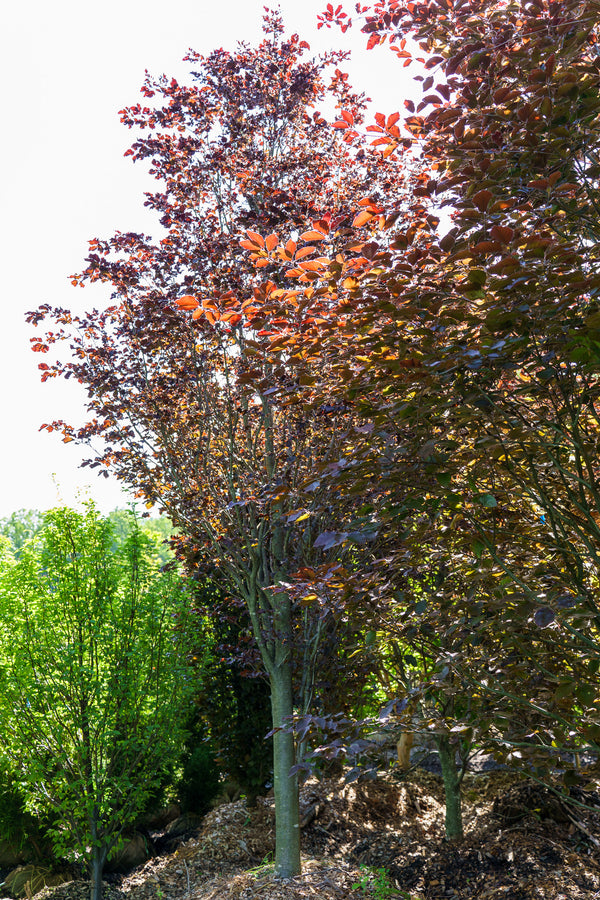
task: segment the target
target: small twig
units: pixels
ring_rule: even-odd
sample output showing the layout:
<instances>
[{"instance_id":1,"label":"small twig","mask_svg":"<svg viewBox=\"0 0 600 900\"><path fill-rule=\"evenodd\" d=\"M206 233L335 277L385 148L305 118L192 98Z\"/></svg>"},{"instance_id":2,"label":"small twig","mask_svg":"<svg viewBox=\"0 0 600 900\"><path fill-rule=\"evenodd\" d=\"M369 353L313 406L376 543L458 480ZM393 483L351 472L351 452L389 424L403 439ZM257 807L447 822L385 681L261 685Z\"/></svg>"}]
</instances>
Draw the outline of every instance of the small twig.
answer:
<instances>
[{"instance_id":1,"label":"small twig","mask_svg":"<svg viewBox=\"0 0 600 900\"><path fill-rule=\"evenodd\" d=\"M185 894L186 897L190 897L191 893L190 874L187 861L184 857L183 861L185 869L187 886Z\"/></svg>"},{"instance_id":2,"label":"small twig","mask_svg":"<svg viewBox=\"0 0 600 900\"><path fill-rule=\"evenodd\" d=\"M565 808L565 811L568 817L575 827L587 836L590 841L598 848L600 848L600 842L595 838L584 824L580 821L576 819L571 815L569 810Z\"/></svg>"}]
</instances>

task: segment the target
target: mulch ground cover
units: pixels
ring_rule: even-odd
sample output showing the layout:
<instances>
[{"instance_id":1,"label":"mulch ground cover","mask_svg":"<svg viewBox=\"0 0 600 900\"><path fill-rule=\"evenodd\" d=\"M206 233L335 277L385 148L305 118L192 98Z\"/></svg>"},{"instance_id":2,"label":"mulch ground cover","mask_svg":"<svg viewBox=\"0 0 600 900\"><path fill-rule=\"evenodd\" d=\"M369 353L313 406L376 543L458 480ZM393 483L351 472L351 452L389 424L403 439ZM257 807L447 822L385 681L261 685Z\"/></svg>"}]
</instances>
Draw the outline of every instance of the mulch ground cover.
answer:
<instances>
[{"instance_id":1,"label":"mulch ground cover","mask_svg":"<svg viewBox=\"0 0 600 900\"><path fill-rule=\"evenodd\" d=\"M440 776L417 768L404 781L389 774L372 783L345 785L342 779L309 780L301 789L303 875L284 882L273 877L274 811L272 799L262 799L250 810L243 799L220 806L205 817L200 828L173 852L153 858L142 867L106 886L106 900L301 900L314 897L320 900L476 900L600 900L600 796L593 790L581 791L577 799L590 808L567 806L552 793L506 770L467 775L463 784L465 839L454 844L445 841L443 788ZM85 881L74 881L56 888L45 888L36 900L82 900L89 895Z\"/></svg>"}]
</instances>

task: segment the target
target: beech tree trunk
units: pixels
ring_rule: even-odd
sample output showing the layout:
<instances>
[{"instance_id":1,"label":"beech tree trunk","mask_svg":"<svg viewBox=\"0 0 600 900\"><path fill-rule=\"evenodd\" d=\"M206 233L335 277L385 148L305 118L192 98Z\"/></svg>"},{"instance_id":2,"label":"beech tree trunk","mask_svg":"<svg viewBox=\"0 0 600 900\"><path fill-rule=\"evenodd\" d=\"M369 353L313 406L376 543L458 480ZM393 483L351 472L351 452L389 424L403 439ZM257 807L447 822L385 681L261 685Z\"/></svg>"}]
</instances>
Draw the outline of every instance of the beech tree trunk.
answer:
<instances>
[{"instance_id":1,"label":"beech tree trunk","mask_svg":"<svg viewBox=\"0 0 600 900\"><path fill-rule=\"evenodd\" d=\"M90 900L102 900L103 886L102 876L107 854L105 848L93 847L92 856L90 867Z\"/></svg>"},{"instance_id":2,"label":"beech tree trunk","mask_svg":"<svg viewBox=\"0 0 600 900\"><path fill-rule=\"evenodd\" d=\"M298 777L289 773L296 761L294 735L285 731L276 731L273 737L274 787L276 818L276 841L275 872L278 877L289 878L301 872L298 783ZM282 664L271 671L270 675L273 727L276 728L285 723L286 718L291 717L293 713L292 674L289 660L285 660Z\"/></svg>"},{"instance_id":3,"label":"beech tree trunk","mask_svg":"<svg viewBox=\"0 0 600 900\"><path fill-rule=\"evenodd\" d=\"M439 735L436 740L440 760L445 791L446 810L445 823L446 839L451 840L457 840L463 838L463 830L461 800L461 783L462 779L456 765L456 752L454 747L447 736Z\"/></svg>"}]
</instances>

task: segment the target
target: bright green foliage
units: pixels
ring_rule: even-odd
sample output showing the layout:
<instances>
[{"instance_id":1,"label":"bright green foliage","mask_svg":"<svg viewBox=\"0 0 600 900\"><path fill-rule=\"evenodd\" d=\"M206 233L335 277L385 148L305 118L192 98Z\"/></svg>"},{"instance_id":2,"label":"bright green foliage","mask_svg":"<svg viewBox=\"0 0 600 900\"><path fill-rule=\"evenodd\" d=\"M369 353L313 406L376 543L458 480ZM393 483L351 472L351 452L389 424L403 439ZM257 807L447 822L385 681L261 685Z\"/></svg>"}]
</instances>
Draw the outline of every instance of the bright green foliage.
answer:
<instances>
[{"instance_id":1,"label":"bright green foliage","mask_svg":"<svg viewBox=\"0 0 600 900\"><path fill-rule=\"evenodd\" d=\"M153 554L160 565L165 565L174 560L174 554L168 544L174 530L172 522L165 516L154 518L144 518L135 524L149 540ZM130 511L126 509L115 509L108 514L108 519L113 529L115 540L117 544L130 534L132 527L133 519Z\"/></svg>"},{"instance_id":2,"label":"bright green foliage","mask_svg":"<svg viewBox=\"0 0 600 900\"><path fill-rule=\"evenodd\" d=\"M33 537L41 529L43 518L43 514L37 510L31 510L22 509L13 512L10 516L0 519L0 534L9 540L15 554L18 556L26 541Z\"/></svg>"},{"instance_id":3,"label":"bright green foliage","mask_svg":"<svg viewBox=\"0 0 600 900\"><path fill-rule=\"evenodd\" d=\"M194 683L188 661L187 593L179 577L158 573L150 542L133 521L129 535L115 548L111 526L90 504L83 513L63 508L47 513L39 537L25 545L17 562L4 567L1 576L0 727L2 750L26 787L30 810L41 813L55 812L58 823L51 834L57 852L86 858L92 874L92 898L100 897L102 868L110 850L119 842L180 752L184 711Z\"/></svg>"}]
</instances>

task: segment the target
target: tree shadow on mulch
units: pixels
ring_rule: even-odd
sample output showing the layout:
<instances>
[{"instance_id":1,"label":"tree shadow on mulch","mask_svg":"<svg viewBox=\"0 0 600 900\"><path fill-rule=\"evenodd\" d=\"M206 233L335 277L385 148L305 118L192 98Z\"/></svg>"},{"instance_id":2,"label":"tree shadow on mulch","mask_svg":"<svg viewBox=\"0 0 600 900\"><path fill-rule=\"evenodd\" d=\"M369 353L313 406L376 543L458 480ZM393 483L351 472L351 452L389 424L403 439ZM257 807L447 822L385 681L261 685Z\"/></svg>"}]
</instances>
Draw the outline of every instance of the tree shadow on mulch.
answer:
<instances>
[{"instance_id":1,"label":"tree shadow on mulch","mask_svg":"<svg viewBox=\"0 0 600 900\"><path fill-rule=\"evenodd\" d=\"M303 836L307 852L344 857L348 863L386 870L398 889L418 898L468 900L504 897L514 900L581 900L600 896L600 855L597 841L600 836L600 811L567 808L552 792L520 779L512 773L498 772L468 777L465 786L465 839L460 842L447 842L443 835L443 799L441 779L431 773L414 773L411 781L395 784L384 781L358 787L344 800L330 799L337 815L315 821ZM589 791L584 798L590 805L600 807L600 796Z\"/></svg>"}]
</instances>

